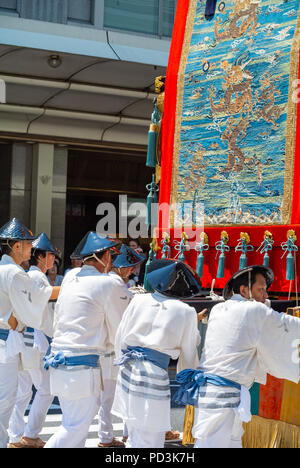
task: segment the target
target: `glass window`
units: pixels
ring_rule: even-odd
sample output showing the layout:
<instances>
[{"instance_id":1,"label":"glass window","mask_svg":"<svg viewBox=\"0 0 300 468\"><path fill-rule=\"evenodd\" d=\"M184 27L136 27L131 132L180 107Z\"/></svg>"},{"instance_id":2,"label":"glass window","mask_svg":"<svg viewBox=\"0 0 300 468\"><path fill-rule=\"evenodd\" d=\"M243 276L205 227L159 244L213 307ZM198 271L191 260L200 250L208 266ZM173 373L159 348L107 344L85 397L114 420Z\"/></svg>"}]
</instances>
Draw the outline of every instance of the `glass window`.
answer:
<instances>
[{"instance_id":1,"label":"glass window","mask_svg":"<svg viewBox=\"0 0 300 468\"><path fill-rule=\"evenodd\" d=\"M18 5L17 4L17 0L0 0L0 12L11 14L9 13L17 13L17 9Z\"/></svg>"},{"instance_id":2,"label":"glass window","mask_svg":"<svg viewBox=\"0 0 300 468\"><path fill-rule=\"evenodd\" d=\"M159 13L159 0L104 0L104 27L108 28L112 28L154 35L158 35Z\"/></svg>"},{"instance_id":3,"label":"glass window","mask_svg":"<svg viewBox=\"0 0 300 468\"><path fill-rule=\"evenodd\" d=\"M92 0L69 0L68 3L68 18L69 20L81 23L91 23L92 9L93 4Z\"/></svg>"},{"instance_id":4,"label":"glass window","mask_svg":"<svg viewBox=\"0 0 300 468\"><path fill-rule=\"evenodd\" d=\"M0 8L2 8L16 10L17 6L17 0L0 0Z\"/></svg>"},{"instance_id":5,"label":"glass window","mask_svg":"<svg viewBox=\"0 0 300 468\"><path fill-rule=\"evenodd\" d=\"M171 37L172 35L173 28L176 10L176 2L173 0L163 0L162 11L163 18L162 19L162 35L167 37Z\"/></svg>"},{"instance_id":6,"label":"glass window","mask_svg":"<svg viewBox=\"0 0 300 468\"><path fill-rule=\"evenodd\" d=\"M67 0L29 0L31 1L21 0L21 17L29 19L38 20L57 23L67 23L67 13L68 5Z\"/></svg>"}]
</instances>

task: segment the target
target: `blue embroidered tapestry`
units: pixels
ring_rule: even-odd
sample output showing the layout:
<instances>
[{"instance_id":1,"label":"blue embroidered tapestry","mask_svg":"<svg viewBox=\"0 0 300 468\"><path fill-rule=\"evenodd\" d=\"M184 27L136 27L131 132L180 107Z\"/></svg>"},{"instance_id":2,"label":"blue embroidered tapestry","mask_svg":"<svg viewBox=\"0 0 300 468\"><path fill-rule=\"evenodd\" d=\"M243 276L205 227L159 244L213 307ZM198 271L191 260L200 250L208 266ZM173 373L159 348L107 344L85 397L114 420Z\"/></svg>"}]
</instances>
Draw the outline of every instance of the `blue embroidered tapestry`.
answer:
<instances>
[{"instance_id":1,"label":"blue embroidered tapestry","mask_svg":"<svg viewBox=\"0 0 300 468\"><path fill-rule=\"evenodd\" d=\"M295 122L299 52L298 25L299 0L252 0L218 1L214 15L210 20L205 17L206 1L194 1L194 13L184 69L184 79L177 160L177 176L173 181L173 199L176 192L176 201L189 206L204 205L205 224L211 225L236 224L280 224L286 220L290 209L289 179L293 173L295 138ZM193 212L193 223L198 223Z\"/></svg>"}]
</instances>

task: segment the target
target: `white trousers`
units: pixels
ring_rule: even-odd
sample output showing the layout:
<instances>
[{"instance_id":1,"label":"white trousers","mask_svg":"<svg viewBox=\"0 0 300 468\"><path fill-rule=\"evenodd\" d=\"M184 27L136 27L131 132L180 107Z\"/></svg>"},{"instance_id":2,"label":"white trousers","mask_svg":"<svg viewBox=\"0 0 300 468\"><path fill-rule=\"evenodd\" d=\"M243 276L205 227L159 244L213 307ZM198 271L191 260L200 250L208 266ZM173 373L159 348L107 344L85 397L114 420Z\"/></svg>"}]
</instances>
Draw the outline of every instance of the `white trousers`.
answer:
<instances>
[{"instance_id":1,"label":"white trousers","mask_svg":"<svg viewBox=\"0 0 300 468\"><path fill-rule=\"evenodd\" d=\"M18 442L23 436L35 439L39 436L45 421L48 410L53 400L53 395L50 394L50 373L43 368L41 362L41 367L42 368L30 371L23 371L19 373L18 382L18 391L15 406L9 424L9 439L10 443ZM28 422L25 428L24 415L32 396L32 383L37 390L28 416Z\"/></svg>"},{"instance_id":2,"label":"white trousers","mask_svg":"<svg viewBox=\"0 0 300 468\"><path fill-rule=\"evenodd\" d=\"M90 426L98 410L100 401L98 396L92 395L88 397L76 400L70 400L60 397L60 404L63 414L62 425L56 433L49 439L44 448L84 448Z\"/></svg>"},{"instance_id":3,"label":"white trousers","mask_svg":"<svg viewBox=\"0 0 300 468\"><path fill-rule=\"evenodd\" d=\"M63 416L61 428L49 439L44 448L84 448L90 426L100 407L100 398L101 378L100 369L53 369L50 372L50 384L54 394L58 396Z\"/></svg>"},{"instance_id":4,"label":"white trousers","mask_svg":"<svg viewBox=\"0 0 300 468\"><path fill-rule=\"evenodd\" d=\"M164 448L165 438L165 432L151 432L142 430L133 426L127 420L126 424L128 431L128 439L126 443L126 448Z\"/></svg>"},{"instance_id":5,"label":"white trousers","mask_svg":"<svg viewBox=\"0 0 300 468\"><path fill-rule=\"evenodd\" d=\"M16 399L18 386L19 358L19 355L9 359L4 363L0 363L0 448L6 448L8 440L8 432L7 432L11 415L13 411Z\"/></svg>"},{"instance_id":6,"label":"white trousers","mask_svg":"<svg viewBox=\"0 0 300 468\"><path fill-rule=\"evenodd\" d=\"M103 381L104 390L101 390L101 404L98 415L99 417L99 429L98 433L100 442L103 443L110 443L113 439L114 436L113 431L112 415L111 410L114 399L116 384L116 380L111 379L107 379Z\"/></svg>"},{"instance_id":7,"label":"white trousers","mask_svg":"<svg viewBox=\"0 0 300 468\"><path fill-rule=\"evenodd\" d=\"M244 432L241 420L237 411L229 408L221 409L212 409L208 410L195 408L195 416L193 430L193 436L196 440L194 448L242 448L242 437Z\"/></svg>"}]
</instances>

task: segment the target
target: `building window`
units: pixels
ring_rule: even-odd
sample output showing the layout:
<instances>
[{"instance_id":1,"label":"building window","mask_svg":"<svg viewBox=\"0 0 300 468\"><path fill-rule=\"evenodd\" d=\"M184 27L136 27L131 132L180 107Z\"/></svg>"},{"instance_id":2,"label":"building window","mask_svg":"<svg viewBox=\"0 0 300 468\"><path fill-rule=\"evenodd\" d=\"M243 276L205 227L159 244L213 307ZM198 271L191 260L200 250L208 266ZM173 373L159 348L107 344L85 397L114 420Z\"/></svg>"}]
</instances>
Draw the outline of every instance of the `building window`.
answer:
<instances>
[{"instance_id":1,"label":"building window","mask_svg":"<svg viewBox=\"0 0 300 468\"><path fill-rule=\"evenodd\" d=\"M109 28L141 33L158 36L162 36L171 37L175 13L176 0L104 0L104 28Z\"/></svg>"},{"instance_id":2,"label":"building window","mask_svg":"<svg viewBox=\"0 0 300 468\"><path fill-rule=\"evenodd\" d=\"M0 0L0 14L18 16L27 19L64 24L79 24L83 26L109 29L139 33L147 35L171 38L176 8L177 0Z\"/></svg>"},{"instance_id":3,"label":"building window","mask_svg":"<svg viewBox=\"0 0 300 468\"><path fill-rule=\"evenodd\" d=\"M65 0L33 0L27 1L21 0L20 5L20 15L22 18L38 20L57 23L66 23L67 8L67 4Z\"/></svg>"},{"instance_id":4,"label":"building window","mask_svg":"<svg viewBox=\"0 0 300 468\"><path fill-rule=\"evenodd\" d=\"M0 0L0 13L18 15L22 18L56 23L67 24L68 21L72 22L91 25L94 8L94 1L104 1L102 0Z\"/></svg>"},{"instance_id":5,"label":"building window","mask_svg":"<svg viewBox=\"0 0 300 468\"><path fill-rule=\"evenodd\" d=\"M6 14L9 15L17 15L19 14L18 7L18 0L0 0L0 13Z\"/></svg>"},{"instance_id":6,"label":"building window","mask_svg":"<svg viewBox=\"0 0 300 468\"><path fill-rule=\"evenodd\" d=\"M69 0L68 5L68 20L72 22L91 24L92 22L92 16L94 5L94 0Z\"/></svg>"},{"instance_id":7,"label":"building window","mask_svg":"<svg viewBox=\"0 0 300 468\"><path fill-rule=\"evenodd\" d=\"M173 0L164 0L162 3L162 34L160 35L167 37L171 37L172 35L175 16L176 10L176 6L177 2Z\"/></svg>"}]
</instances>

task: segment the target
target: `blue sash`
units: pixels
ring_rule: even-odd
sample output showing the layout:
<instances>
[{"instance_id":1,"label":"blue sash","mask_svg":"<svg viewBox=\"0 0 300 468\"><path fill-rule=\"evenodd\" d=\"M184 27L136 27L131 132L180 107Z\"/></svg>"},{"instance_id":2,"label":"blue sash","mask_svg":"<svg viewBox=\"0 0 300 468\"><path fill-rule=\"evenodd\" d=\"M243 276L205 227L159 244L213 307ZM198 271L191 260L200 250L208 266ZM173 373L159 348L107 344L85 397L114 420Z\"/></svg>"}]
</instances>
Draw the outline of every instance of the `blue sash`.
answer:
<instances>
[{"instance_id":1,"label":"blue sash","mask_svg":"<svg viewBox=\"0 0 300 468\"><path fill-rule=\"evenodd\" d=\"M45 336L49 344L49 347L52 343L53 339L50 337L46 335Z\"/></svg>"},{"instance_id":2,"label":"blue sash","mask_svg":"<svg viewBox=\"0 0 300 468\"><path fill-rule=\"evenodd\" d=\"M0 340L7 341L9 333L10 330L4 329L0 329Z\"/></svg>"},{"instance_id":3,"label":"blue sash","mask_svg":"<svg viewBox=\"0 0 300 468\"><path fill-rule=\"evenodd\" d=\"M34 332L34 328L28 327L26 329L27 334L28 333L32 333ZM45 336L49 344L50 346L52 342L52 338L46 335Z\"/></svg>"},{"instance_id":4,"label":"blue sash","mask_svg":"<svg viewBox=\"0 0 300 468\"><path fill-rule=\"evenodd\" d=\"M176 375L176 380L181 384L173 399L175 403L180 404L189 405L193 406L197 404L199 396L199 388L206 385L208 383L218 386L227 386L236 388L241 390L241 385L235 382L225 378L215 375L206 373L200 370L187 369Z\"/></svg>"},{"instance_id":5,"label":"blue sash","mask_svg":"<svg viewBox=\"0 0 300 468\"><path fill-rule=\"evenodd\" d=\"M95 368L98 367L99 355L72 356L68 357L65 356L61 350L56 353L52 353L45 356L43 360L44 362L44 367L47 371L50 367L57 368L60 366L86 366Z\"/></svg>"},{"instance_id":6,"label":"blue sash","mask_svg":"<svg viewBox=\"0 0 300 468\"><path fill-rule=\"evenodd\" d=\"M122 350L123 356L118 360L114 360L114 365L123 365L127 362L131 360L146 360L151 362L155 365L167 371L171 357L169 355L157 351L152 349L141 347L134 347L128 346L126 350Z\"/></svg>"}]
</instances>

